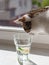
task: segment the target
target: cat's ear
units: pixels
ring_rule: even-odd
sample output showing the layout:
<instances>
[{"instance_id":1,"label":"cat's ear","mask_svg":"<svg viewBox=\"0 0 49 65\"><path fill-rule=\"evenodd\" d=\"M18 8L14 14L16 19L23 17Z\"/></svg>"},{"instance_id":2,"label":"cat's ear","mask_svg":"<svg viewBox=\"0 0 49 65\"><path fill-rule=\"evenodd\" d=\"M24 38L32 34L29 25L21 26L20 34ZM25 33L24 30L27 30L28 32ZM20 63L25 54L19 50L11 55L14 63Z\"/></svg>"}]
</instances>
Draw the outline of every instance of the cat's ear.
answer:
<instances>
[{"instance_id":1,"label":"cat's ear","mask_svg":"<svg viewBox=\"0 0 49 65\"><path fill-rule=\"evenodd\" d=\"M13 21L18 24L22 25L23 28L27 33L30 32L31 28L31 18L30 20L29 16L25 15L23 17L16 19L18 20Z\"/></svg>"},{"instance_id":2,"label":"cat's ear","mask_svg":"<svg viewBox=\"0 0 49 65\"><path fill-rule=\"evenodd\" d=\"M23 23L24 21L25 23L25 17L23 16L21 17L16 20L14 20L14 24L15 23L22 25Z\"/></svg>"},{"instance_id":3,"label":"cat's ear","mask_svg":"<svg viewBox=\"0 0 49 65\"><path fill-rule=\"evenodd\" d=\"M15 24L19 24L22 25L24 23L20 20L22 19L18 19L13 21Z\"/></svg>"},{"instance_id":4,"label":"cat's ear","mask_svg":"<svg viewBox=\"0 0 49 65\"><path fill-rule=\"evenodd\" d=\"M49 6L46 6L44 7L49 9Z\"/></svg>"},{"instance_id":5,"label":"cat's ear","mask_svg":"<svg viewBox=\"0 0 49 65\"><path fill-rule=\"evenodd\" d=\"M32 20L32 18L30 16L32 15L26 14L25 15L15 20L13 20L14 23L21 24L21 25L25 23L26 22L28 22Z\"/></svg>"}]
</instances>

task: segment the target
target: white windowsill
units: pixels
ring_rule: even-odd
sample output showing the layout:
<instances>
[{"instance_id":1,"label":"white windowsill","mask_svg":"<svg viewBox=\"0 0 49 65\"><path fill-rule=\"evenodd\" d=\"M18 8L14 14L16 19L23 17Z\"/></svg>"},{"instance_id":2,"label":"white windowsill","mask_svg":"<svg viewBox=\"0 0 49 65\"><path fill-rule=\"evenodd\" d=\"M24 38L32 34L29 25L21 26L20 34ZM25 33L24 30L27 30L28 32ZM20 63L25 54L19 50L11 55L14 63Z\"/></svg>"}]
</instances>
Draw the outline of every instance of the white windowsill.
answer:
<instances>
[{"instance_id":1,"label":"white windowsill","mask_svg":"<svg viewBox=\"0 0 49 65\"><path fill-rule=\"evenodd\" d=\"M0 39L11 40L13 40L13 37L12 36L17 32L25 32L23 29L23 28L12 27L4 26L0 26Z\"/></svg>"},{"instance_id":2,"label":"white windowsill","mask_svg":"<svg viewBox=\"0 0 49 65\"><path fill-rule=\"evenodd\" d=\"M4 31L2 30L7 31L18 31L16 30L20 31L24 31L23 28L14 27L4 26L0 26L0 30Z\"/></svg>"}]
</instances>

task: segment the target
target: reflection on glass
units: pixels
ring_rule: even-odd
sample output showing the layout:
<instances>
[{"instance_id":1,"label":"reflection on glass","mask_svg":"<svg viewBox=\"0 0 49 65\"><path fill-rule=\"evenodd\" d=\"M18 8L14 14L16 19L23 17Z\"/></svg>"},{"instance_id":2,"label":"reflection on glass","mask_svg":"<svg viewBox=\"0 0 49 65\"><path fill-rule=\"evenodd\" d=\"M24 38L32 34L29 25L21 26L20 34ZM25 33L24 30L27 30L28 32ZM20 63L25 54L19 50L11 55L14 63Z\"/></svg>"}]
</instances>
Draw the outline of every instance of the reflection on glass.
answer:
<instances>
[{"instance_id":1,"label":"reflection on glass","mask_svg":"<svg viewBox=\"0 0 49 65\"><path fill-rule=\"evenodd\" d=\"M27 33L16 33L14 36L14 41L16 48L16 49L18 56L18 60L21 65L33 65L33 62L29 60L28 56L30 52L31 44L31 35L30 35Z\"/></svg>"}]
</instances>

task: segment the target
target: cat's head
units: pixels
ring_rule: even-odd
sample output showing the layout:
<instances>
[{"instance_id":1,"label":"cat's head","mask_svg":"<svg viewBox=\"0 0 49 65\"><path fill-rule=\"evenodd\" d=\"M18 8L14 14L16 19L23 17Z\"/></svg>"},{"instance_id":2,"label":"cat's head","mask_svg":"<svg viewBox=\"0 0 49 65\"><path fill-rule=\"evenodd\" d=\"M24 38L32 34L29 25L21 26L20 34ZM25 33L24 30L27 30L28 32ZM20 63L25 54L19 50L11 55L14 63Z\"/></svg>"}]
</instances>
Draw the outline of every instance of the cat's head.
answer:
<instances>
[{"instance_id":1,"label":"cat's head","mask_svg":"<svg viewBox=\"0 0 49 65\"><path fill-rule=\"evenodd\" d=\"M16 23L21 24L24 29L27 33L30 32L30 31L32 27L33 21L31 20L35 17L37 16L35 15L38 15L42 12L44 12L48 10L49 8L49 7L45 7L47 8L42 8L34 10L32 10L23 16L19 18L16 20L15 21Z\"/></svg>"},{"instance_id":2,"label":"cat's head","mask_svg":"<svg viewBox=\"0 0 49 65\"><path fill-rule=\"evenodd\" d=\"M30 32L31 28L32 23L31 25L32 22L31 21L32 19L27 15L29 14L27 14L23 16L14 21L15 22L22 25L23 28L27 33Z\"/></svg>"}]
</instances>

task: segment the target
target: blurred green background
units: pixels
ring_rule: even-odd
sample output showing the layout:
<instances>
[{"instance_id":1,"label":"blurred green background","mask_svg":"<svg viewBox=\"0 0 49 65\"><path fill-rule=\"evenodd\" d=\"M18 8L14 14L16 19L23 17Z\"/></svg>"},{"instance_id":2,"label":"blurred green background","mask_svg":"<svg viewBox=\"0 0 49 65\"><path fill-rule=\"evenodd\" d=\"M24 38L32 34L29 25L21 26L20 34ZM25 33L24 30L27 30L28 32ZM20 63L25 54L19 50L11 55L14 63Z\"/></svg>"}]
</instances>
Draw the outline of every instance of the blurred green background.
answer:
<instances>
[{"instance_id":1,"label":"blurred green background","mask_svg":"<svg viewBox=\"0 0 49 65\"><path fill-rule=\"evenodd\" d=\"M35 5L39 6L37 7L42 7L49 6L49 0L41 0L43 1L39 0L32 0L32 4Z\"/></svg>"}]
</instances>

